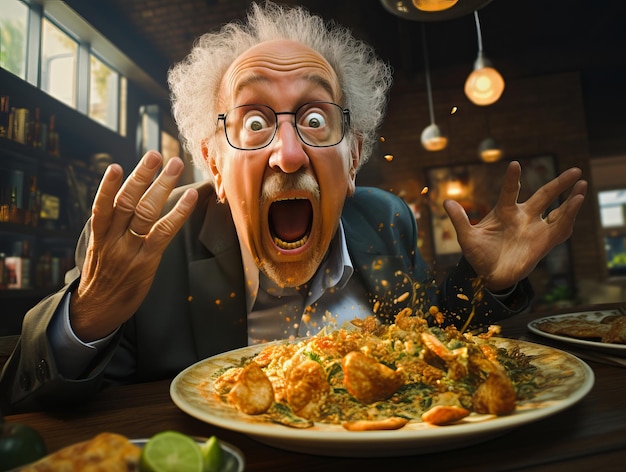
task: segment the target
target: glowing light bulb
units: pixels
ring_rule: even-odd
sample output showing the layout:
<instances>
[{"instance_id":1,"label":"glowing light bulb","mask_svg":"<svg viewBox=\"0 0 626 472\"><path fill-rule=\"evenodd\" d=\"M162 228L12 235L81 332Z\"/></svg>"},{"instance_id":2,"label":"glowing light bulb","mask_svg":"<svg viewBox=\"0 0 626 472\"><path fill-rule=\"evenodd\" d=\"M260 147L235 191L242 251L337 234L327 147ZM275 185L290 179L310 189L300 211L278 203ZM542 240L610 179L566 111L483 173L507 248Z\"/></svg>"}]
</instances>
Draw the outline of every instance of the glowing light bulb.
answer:
<instances>
[{"instance_id":1,"label":"glowing light bulb","mask_svg":"<svg viewBox=\"0 0 626 472\"><path fill-rule=\"evenodd\" d=\"M446 10L454 6L459 0L413 0L412 2L415 7L420 10L433 12L434 11L441 11Z\"/></svg>"},{"instance_id":2,"label":"glowing light bulb","mask_svg":"<svg viewBox=\"0 0 626 472\"><path fill-rule=\"evenodd\" d=\"M487 66L475 69L467 78L464 89L467 97L475 104L483 106L495 103L501 96L504 90L505 85L504 80L499 72L493 67Z\"/></svg>"}]
</instances>

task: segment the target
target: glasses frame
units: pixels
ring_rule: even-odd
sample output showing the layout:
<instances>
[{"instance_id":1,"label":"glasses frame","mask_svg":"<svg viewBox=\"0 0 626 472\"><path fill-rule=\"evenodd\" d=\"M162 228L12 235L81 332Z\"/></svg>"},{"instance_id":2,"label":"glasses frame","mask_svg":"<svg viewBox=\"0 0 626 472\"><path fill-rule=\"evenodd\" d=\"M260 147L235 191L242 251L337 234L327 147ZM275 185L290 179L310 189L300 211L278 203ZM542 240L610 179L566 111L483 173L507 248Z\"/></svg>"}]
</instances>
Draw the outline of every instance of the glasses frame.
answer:
<instances>
[{"instance_id":1,"label":"glasses frame","mask_svg":"<svg viewBox=\"0 0 626 472\"><path fill-rule=\"evenodd\" d=\"M320 148L332 147L337 145L342 142L346 134L346 130L350 128L350 111L333 102L325 101L313 101L302 104L294 112L277 112L272 108L267 105L259 104L246 104L237 106L225 113L218 113L216 126L221 120L224 125L223 127L226 140L231 147L238 150L251 151L262 149L268 146L273 142L278 130L278 115L293 115L293 125L297 135L301 142L306 145L311 147ZM275 116L275 122L274 131L267 143L262 146L251 148L244 148L233 145L230 140L226 128L226 121L228 113L238 108L249 106L257 106L264 107L272 111ZM316 145L306 142L302 136L295 121L295 117L302 108L308 106L316 104L327 104L335 106L341 110L342 116L342 122L341 137L337 143L326 145Z\"/></svg>"}]
</instances>

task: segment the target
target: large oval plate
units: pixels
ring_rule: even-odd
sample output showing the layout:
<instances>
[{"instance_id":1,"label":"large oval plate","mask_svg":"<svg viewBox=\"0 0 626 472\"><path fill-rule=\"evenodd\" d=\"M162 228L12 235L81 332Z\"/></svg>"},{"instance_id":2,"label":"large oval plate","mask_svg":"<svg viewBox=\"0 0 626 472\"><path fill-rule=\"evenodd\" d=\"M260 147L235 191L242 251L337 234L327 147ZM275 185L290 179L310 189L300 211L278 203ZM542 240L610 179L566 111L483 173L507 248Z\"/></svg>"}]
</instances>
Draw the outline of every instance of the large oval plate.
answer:
<instances>
[{"instance_id":1,"label":"large oval plate","mask_svg":"<svg viewBox=\"0 0 626 472\"><path fill-rule=\"evenodd\" d=\"M495 340L498 345L508 348L518 347L525 354L534 356L534 364L548 381L532 400L519 403L515 412L511 415L498 417L491 415L472 414L461 422L453 425L439 427L417 422L408 424L400 430L351 432L338 425L318 424L308 429L294 429L244 414L214 398L207 399L201 395L198 386L218 370L240 363L241 358L253 356L267 345L257 345L238 349L203 360L187 368L177 375L170 385L170 395L176 405L183 411L195 418L223 428L240 432L268 445L292 451L329 456L360 457L373 457L414 455L458 448L481 442L528 423L543 419L575 404L589 392L594 382L593 372L586 363L566 352L538 344L501 338Z\"/></svg>"}]
</instances>

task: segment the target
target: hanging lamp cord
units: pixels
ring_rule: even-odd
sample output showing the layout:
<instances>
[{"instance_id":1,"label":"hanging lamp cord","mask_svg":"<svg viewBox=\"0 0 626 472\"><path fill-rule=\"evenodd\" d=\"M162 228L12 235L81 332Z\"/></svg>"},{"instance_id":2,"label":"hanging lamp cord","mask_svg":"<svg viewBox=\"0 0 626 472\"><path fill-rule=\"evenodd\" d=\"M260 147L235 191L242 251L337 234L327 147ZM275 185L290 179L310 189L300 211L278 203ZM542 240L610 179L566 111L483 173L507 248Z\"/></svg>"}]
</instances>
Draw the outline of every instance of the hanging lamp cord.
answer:
<instances>
[{"instance_id":1,"label":"hanging lamp cord","mask_svg":"<svg viewBox=\"0 0 626 472\"><path fill-rule=\"evenodd\" d=\"M479 11L475 10L474 13L477 34L478 48L478 53L480 56L483 52L482 36L481 29L478 12Z\"/></svg>"},{"instance_id":2,"label":"hanging lamp cord","mask_svg":"<svg viewBox=\"0 0 626 472\"><path fill-rule=\"evenodd\" d=\"M427 93L429 108L430 121L431 125L435 123L433 105L431 85L429 67L428 55L426 38L425 25L423 21L421 24L422 34L422 38L423 52L425 68L425 74Z\"/></svg>"}]
</instances>

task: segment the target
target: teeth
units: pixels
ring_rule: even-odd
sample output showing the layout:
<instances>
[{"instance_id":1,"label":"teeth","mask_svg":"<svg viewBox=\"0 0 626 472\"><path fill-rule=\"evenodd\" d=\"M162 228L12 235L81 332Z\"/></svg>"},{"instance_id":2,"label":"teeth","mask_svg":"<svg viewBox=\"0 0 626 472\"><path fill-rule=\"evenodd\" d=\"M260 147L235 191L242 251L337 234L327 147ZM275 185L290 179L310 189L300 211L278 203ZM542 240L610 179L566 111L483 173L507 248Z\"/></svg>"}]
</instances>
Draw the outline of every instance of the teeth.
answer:
<instances>
[{"instance_id":1,"label":"teeth","mask_svg":"<svg viewBox=\"0 0 626 472\"><path fill-rule=\"evenodd\" d=\"M287 250L296 249L303 246L308 240L308 235L306 235L298 241L292 242L288 242L284 241L277 237L274 237L274 242L278 248Z\"/></svg>"},{"instance_id":2,"label":"teeth","mask_svg":"<svg viewBox=\"0 0 626 472\"><path fill-rule=\"evenodd\" d=\"M305 234L300 240L292 242L288 242L281 239L276 236L275 235L273 239L276 246L282 249L289 250L296 249L303 246L307 241L309 236ZM290 197L286 198L277 199L276 201L301 200L304 198L298 197Z\"/></svg>"},{"instance_id":3,"label":"teeth","mask_svg":"<svg viewBox=\"0 0 626 472\"><path fill-rule=\"evenodd\" d=\"M290 197L286 198L280 198L274 201L278 202L282 201L299 200L305 200L304 198L300 197Z\"/></svg>"}]
</instances>

